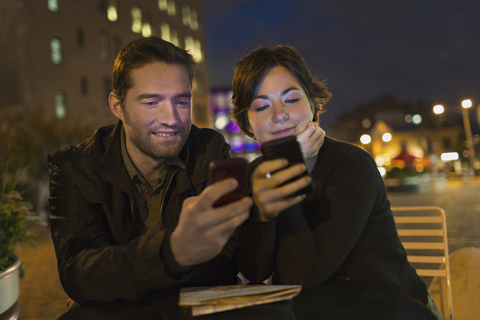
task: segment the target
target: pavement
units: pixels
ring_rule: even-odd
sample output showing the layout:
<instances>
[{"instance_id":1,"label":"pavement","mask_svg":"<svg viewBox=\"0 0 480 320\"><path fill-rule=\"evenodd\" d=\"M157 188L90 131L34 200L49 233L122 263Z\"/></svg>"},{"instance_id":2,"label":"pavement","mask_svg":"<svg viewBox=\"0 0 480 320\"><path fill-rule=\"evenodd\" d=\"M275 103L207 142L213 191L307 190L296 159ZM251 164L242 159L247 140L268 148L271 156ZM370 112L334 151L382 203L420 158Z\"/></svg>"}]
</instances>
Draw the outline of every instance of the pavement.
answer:
<instances>
[{"instance_id":1,"label":"pavement","mask_svg":"<svg viewBox=\"0 0 480 320\"><path fill-rule=\"evenodd\" d=\"M51 239L49 227L45 224L37 226L30 231L40 237L36 249L31 247L27 244L21 244L18 255L22 261L25 274L20 281L20 296L18 302L21 320L46 320L57 319L67 311L66 303L68 298L63 290L59 280L53 244ZM444 184L436 186L422 192L410 193L392 193L388 195L393 206L406 205L437 205L445 209L447 220L447 227L450 253L464 247L475 247L480 248L480 201L478 195L480 191L480 177L475 177L466 183L463 179L448 180Z\"/></svg>"}]
</instances>

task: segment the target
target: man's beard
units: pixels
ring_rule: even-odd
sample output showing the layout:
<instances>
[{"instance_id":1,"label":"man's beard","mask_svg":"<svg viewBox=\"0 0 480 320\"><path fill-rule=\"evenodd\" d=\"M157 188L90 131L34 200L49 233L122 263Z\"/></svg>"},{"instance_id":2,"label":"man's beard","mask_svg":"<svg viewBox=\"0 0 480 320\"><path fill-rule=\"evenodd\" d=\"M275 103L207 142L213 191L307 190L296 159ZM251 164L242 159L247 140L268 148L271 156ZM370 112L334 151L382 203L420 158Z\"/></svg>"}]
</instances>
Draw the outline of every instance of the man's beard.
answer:
<instances>
[{"instance_id":1,"label":"man's beard","mask_svg":"<svg viewBox=\"0 0 480 320\"><path fill-rule=\"evenodd\" d=\"M154 159L172 158L178 155L183 147L188 137L190 130L190 126L187 128L182 125L174 127L180 137L181 138L174 141L168 141L161 143L155 143L152 138L152 134L150 130L143 132L136 126L132 126L128 117L125 117L125 121L129 128L128 133L128 135L132 143L144 154Z\"/></svg>"}]
</instances>

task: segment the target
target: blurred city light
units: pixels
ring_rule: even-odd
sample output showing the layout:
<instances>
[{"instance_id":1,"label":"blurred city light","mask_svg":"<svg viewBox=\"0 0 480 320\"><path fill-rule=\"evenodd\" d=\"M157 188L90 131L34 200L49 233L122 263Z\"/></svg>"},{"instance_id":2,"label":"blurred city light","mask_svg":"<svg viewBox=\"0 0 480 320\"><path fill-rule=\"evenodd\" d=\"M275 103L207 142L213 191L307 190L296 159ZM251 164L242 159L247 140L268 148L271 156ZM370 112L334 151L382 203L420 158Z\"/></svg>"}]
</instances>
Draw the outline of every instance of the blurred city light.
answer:
<instances>
[{"instance_id":1,"label":"blurred city light","mask_svg":"<svg viewBox=\"0 0 480 320\"><path fill-rule=\"evenodd\" d=\"M370 135L366 134L365 134L361 136L360 139L361 143L364 144L369 144L371 142L371 138Z\"/></svg>"},{"instance_id":2,"label":"blurred city light","mask_svg":"<svg viewBox=\"0 0 480 320\"><path fill-rule=\"evenodd\" d=\"M422 118L421 115L417 114L415 114L412 118L412 122L417 125L421 123L422 122Z\"/></svg>"},{"instance_id":3,"label":"blurred city light","mask_svg":"<svg viewBox=\"0 0 480 320\"><path fill-rule=\"evenodd\" d=\"M382 139L384 142L388 142L392 140L392 135L389 133L385 133L382 135Z\"/></svg>"},{"instance_id":4,"label":"blurred city light","mask_svg":"<svg viewBox=\"0 0 480 320\"><path fill-rule=\"evenodd\" d=\"M385 165L385 158L381 156L379 156L375 158L375 161L377 165L378 166L380 167Z\"/></svg>"},{"instance_id":5,"label":"blurred city light","mask_svg":"<svg viewBox=\"0 0 480 320\"><path fill-rule=\"evenodd\" d=\"M441 160L446 161L458 160L459 158L459 154L456 152L448 152L446 153L442 153L441 156Z\"/></svg>"},{"instance_id":6,"label":"blurred city light","mask_svg":"<svg viewBox=\"0 0 480 320\"><path fill-rule=\"evenodd\" d=\"M412 122L412 116L411 114L407 114L404 118L405 122L410 123Z\"/></svg>"},{"instance_id":7,"label":"blurred city light","mask_svg":"<svg viewBox=\"0 0 480 320\"><path fill-rule=\"evenodd\" d=\"M378 169L382 177L385 176L386 172L386 169L383 167L378 167Z\"/></svg>"},{"instance_id":8,"label":"blurred city light","mask_svg":"<svg viewBox=\"0 0 480 320\"><path fill-rule=\"evenodd\" d=\"M465 99L467 100L463 100L462 103L462 107L466 109L466 108L470 108L472 105L472 101L469 99Z\"/></svg>"},{"instance_id":9,"label":"blurred city light","mask_svg":"<svg viewBox=\"0 0 480 320\"><path fill-rule=\"evenodd\" d=\"M441 105L435 105L433 108L433 112L436 114L442 114L444 111L444 107Z\"/></svg>"}]
</instances>

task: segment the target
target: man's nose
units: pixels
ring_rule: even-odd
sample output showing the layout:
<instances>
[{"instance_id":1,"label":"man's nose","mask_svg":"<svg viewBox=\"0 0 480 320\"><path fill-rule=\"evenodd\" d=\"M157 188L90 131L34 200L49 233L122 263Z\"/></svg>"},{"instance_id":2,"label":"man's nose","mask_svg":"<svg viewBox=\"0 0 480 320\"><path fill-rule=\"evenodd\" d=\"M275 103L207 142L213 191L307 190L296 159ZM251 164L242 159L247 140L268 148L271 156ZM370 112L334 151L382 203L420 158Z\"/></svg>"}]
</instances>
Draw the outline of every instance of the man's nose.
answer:
<instances>
[{"instance_id":1,"label":"man's nose","mask_svg":"<svg viewBox=\"0 0 480 320\"><path fill-rule=\"evenodd\" d=\"M174 126L177 122L177 117L178 119L177 111L172 101L164 101L163 105L162 105L157 114L157 121L161 124L169 126Z\"/></svg>"}]
</instances>

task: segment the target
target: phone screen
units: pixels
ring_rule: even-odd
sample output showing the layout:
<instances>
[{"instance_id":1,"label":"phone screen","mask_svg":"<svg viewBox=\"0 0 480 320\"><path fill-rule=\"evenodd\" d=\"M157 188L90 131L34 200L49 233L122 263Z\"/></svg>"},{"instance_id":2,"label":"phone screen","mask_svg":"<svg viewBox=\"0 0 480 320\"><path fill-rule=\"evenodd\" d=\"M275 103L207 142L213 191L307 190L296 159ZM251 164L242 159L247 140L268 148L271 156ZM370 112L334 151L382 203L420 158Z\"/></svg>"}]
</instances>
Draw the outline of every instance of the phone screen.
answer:
<instances>
[{"instance_id":1,"label":"phone screen","mask_svg":"<svg viewBox=\"0 0 480 320\"><path fill-rule=\"evenodd\" d=\"M299 163L302 163L306 165L300 146L295 136L289 136L284 138L283 138L266 142L262 145L261 150L265 160L272 160L276 159L283 158L288 160L288 167L292 166ZM313 179L312 183L303 189L295 193L295 195L308 194L313 192L314 188ZM284 183L285 184L289 183L298 179L305 176L309 176L311 175L306 171L300 175Z\"/></svg>"},{"instance_id":2,"label":"phone screen","mask_svg":"<svg viewBox=\"0 0 480 320\"><path fill-rule=\"evenodd\" d=\"M214 203L213 207L218 207L240 199L245 196L248 162L245 158L229 158L225 159L221 159L210 162L209 171L208 186L222 180L230 178L234 178L237 180L238 184L237 188L233 191L223 196Z\"/></svg>"}]
</instances>

